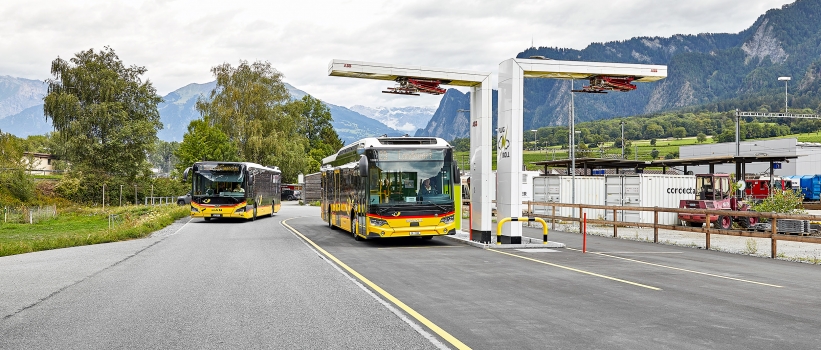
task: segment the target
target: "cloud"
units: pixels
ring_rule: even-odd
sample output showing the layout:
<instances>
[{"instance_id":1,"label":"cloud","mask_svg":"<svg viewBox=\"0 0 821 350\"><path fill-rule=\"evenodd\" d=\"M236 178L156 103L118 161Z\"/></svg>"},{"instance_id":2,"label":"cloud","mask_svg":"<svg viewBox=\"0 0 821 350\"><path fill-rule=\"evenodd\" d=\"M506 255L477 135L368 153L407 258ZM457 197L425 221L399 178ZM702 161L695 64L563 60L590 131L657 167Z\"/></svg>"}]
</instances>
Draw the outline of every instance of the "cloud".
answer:
<instances>
[{"instance_id":1,"label":"cloud","mask_svg":"<svg viewBox=\"0 0 821 350\"><path fill-rule=\"evenodd\" d=\"M144 66L148 69L147 76L162 95L192 82L202 83L212 80L210 68L225 61L235 65L241 60L266 60L283 73L289 83L322 99L338 105L395 106L429 106L438 104L439 97L427 96L418 98L381 94L380 90L392 85L388 82L327 77L327 65L332 58L496 72L499 63L532 45L581 49L591 43L627 39L637 36L666 36L707 32L738 32L748 27L766 10L784 5L784 0L733 1L729 0L654 1L650 0L600 1L443 1L424 0L409 2L358 1L318 1L282 2L239 0L228 2L211 0L201 1L146 0L129 2L96 0L74 1L39 1L36 6L24 0L4 0L0 5L0 32L0 50L6 53L0 64L0 74L43 80L49 78L50 62L58 56L67 58L82 50L110 45L125 63Z\"/></svg>"}]
</instances>

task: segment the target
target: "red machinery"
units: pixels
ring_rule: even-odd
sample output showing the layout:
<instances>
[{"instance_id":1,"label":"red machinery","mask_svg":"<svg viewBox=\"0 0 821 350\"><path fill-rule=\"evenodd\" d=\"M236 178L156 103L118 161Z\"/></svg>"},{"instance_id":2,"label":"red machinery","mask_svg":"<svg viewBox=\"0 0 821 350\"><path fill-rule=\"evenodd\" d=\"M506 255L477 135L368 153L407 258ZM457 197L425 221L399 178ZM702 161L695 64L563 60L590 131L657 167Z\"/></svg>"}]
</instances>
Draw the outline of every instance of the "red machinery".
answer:
<instances>
[{"instance_id":1,"label":"red machinery","mask_svg":"<svg viewBox=\"0 0 821 350\"><path fill-rule=\"evenodd\" d=\"M760 179L749 179L745 180L745 184L744 192L746 198L756 200L762 200L769 197L771 193L770 183L770 179L766 178ZM792 181L780 178L773 178L772 186L776 191L791 190L793 186Z\"/></svg>"},{"instance_id":2,"label":"red machinery","mask_svg":"<svg viewBox=\"0 0 821 350\"><path fill-rule=\"evenodd\" d=\"M631 76L625 77L601 76L594 76L589 79L590 85L585 86L580 90L571 90L574 92L599 93L605 93L609 91L628 92L636 89L636 85L631 84L636 78Z\"/></svg>"},{"instance_id":3,"label":"red machinery","mask_svg":"<svg viewBox=\"0 0 821 350\"><path fill-rule=\"evenodd\" d=\"M746 211L750 210L749 206L732 195L731 190L729 174L700 174L696 176L696 199L692 200L680 200L680 208L695 209L725 210L732 211ZM699 227L708 222L713 224L716 228L725 229L731 229L734 221L738 223L742 228L747 228L757 223L757 218L753 217L735 217L727 215L678 213L678 216L684 225L692 227Z\"/></svg>"},{"instance_id":4,"label":"red machinery","mask_svg":"<svg viewBox=\"0 0 821 350\"><path fill-rule=\"evenodd\" d=\"M397 87L390 87L382 93L388 93L419 96L419 92L435 95L444 94L446 90L438 86L445 82L438 80L423 79L403 77L400 77L395 80L400 85Z\"/></svg>"}]
</instances>

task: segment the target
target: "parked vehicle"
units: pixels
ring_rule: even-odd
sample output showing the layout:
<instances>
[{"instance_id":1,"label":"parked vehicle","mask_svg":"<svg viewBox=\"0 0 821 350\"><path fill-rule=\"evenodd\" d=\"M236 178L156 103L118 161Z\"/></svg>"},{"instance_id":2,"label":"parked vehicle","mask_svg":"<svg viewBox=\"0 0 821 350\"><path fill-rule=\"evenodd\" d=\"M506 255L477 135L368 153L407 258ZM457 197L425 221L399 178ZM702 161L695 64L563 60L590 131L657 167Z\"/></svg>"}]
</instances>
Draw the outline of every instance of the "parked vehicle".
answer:
<instances>
[{"instance_id":1,"label":"parked vehicle","mask_svg":"<svg viewBox=\"0 0 821 350\"><path fill-rule=\"evenodd\" d=\"M730 179L728 174L700 174L696 176L696 198L692 200L681 200L679 208L739 211L746 211L750 210L749 204L739 201L731 192ZM734 221L738 223L742 228L748 228L758 222L757 218L753 217L735 217L727 215L678 213L678 216L684 225L692 227L699 227L706 223L712 223L716 228L723 229L731 229Z\"/></svg>"},{"instance_id":2,"label":"parked vehicle","mask_svg":"<svg viewBox=\"0 0 821 350\"><path fill-rule=\"evenodd\" d=\"M177 204L180 205L190 205L191 199L191 192L188 192L187 194L177 197Z\"/></svg>"},{"instance_id":3,"label":"parked vehicle","mask_svg":"<svg viewBox=\"0 0 821 350\"><path fill-rule=\"evenodd\" d=\"M281 200L285 200L292 201L298 199L299 191L298 191L287 189L283 190L282 191L281 196Z\"/></svg>"},{"instance_id":4,"label":"parked vehicle","mask_svg":"<svg viewBox=\"0 0 821 350\"><path fill-rule=\"evenodd\" d=\"M763 177L759 179L749 179L745 180L744 194L747 199L758 200L762 200L770 196L772 192L771 187L771 180L767 177ZM772 186L775 191L781 191L792 190L794 181L786 178L774 178L772 181Z\"/></svg>"},{"instance_id":5,"label":"parked vehicle","mask_svg":"<svg viewBox=\"0 0 821 350\"><path fill-rule=\"evenodd\" d=\"M786 177L793 180L794 184L793 189L800 190L803 195L805 201L817 201L821 200L821 175L795 175Z\"/></svg>"}]
</instances>

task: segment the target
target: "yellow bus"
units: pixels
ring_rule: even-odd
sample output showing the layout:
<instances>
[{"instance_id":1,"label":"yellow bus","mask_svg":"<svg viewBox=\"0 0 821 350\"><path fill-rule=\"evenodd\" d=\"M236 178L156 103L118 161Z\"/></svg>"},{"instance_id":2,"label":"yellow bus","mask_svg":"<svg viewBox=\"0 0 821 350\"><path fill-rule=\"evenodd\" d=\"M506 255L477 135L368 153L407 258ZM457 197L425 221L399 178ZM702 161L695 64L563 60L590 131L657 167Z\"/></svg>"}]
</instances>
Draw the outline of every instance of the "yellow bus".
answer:
<instances>
[{"instance_id":1,"label":"yellow bus","mask_svg":"<svg viewBox=\"0 0 821 350\"><path fill-rule=\"evenodd\" d=\"M357 240L364 239L398 237L418 237L429 238L456 233L455 214L455 198L458 194L458 170L453 158L453 149L444 139L428 137L381 137L364 139L343 148L335 154L324 159L322 168L321 215L331 228L337 227L347 231Z\"/></svg>"},{"instance_id":2,"label":"yellow bus","mask_svg":"<svg viewBox=\"0 0 821 350\"><path fill-rule=\"evenodd\" d=\"M259 216L270 215L279 211L281 205L280 198L281 171L276 167L266 167L255 163L239 162L225 162L207 161L197 163L185 170L183 177L185 181L190 173L192 177L191 206L191 217L202 218L207 221L213 218L232 218L255 219Z\"/></svg>"}]
</instances>

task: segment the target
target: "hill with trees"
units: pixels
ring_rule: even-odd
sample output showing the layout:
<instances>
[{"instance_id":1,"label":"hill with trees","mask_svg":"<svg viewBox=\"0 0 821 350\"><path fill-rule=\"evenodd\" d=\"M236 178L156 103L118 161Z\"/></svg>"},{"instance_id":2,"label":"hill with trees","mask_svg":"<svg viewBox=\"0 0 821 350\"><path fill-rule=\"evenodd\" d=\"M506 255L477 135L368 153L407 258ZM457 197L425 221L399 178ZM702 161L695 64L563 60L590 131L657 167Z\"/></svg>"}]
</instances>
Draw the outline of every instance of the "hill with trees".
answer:
<instances>
[{"instance_id":1,"label":"hill with trees","mask_svg":"<svg viewBox=\"0 0 821 350\"><path fill-rule=\"evenodd\" d=\"M641 64L662 64L668 66L668 77L660 82L637 84L637 90L627 93L589 94L577 93L575 99L577 122L632 116L658 114L674 111L683 113L724 112L736 110L774 112L784 111L784 83L777 79L781 76L789 76L790 108L817 110L821 107L821 44L821 0L798 0L779 9L770 10L763 14L748 28L738 33L719 33L685 34L668 37L638 37L627 40L592 44L581 50L550 47L529 48L517 54L518 59L539 56L558 60L591 61ZM565 80L527 78L525 82L523 129L529 130L547 126L568 125L571 81ZM466 137L468 131L456 129L460 116L446 108L437 123L446 127L437 130L431 135ZM575 87L578 88L587 81L575 81ZM443 100L441 106L450 101Z\"/></svg>"}]
</instances>

